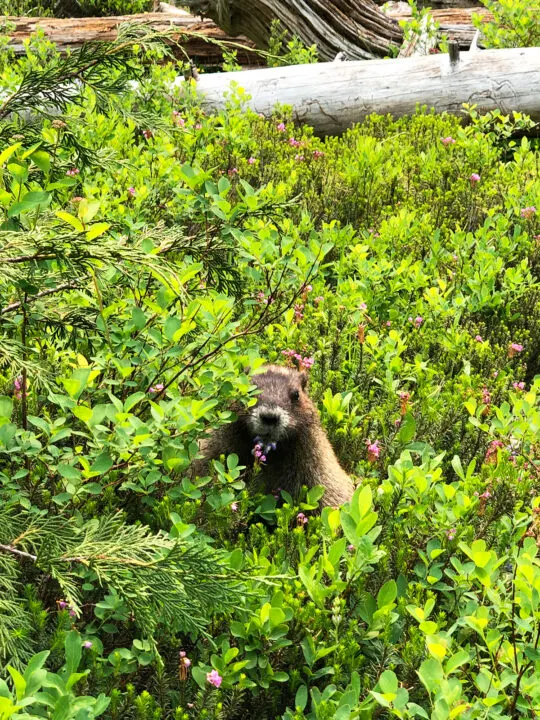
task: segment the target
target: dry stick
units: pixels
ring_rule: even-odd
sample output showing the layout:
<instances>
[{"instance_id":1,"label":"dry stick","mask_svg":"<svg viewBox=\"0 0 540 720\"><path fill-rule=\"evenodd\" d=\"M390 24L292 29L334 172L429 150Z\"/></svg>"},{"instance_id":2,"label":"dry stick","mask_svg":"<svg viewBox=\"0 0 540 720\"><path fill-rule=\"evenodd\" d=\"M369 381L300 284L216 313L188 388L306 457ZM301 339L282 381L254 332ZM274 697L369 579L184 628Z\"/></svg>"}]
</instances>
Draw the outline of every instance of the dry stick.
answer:
<instances>
[{"instance_id":1,"label":"dry stick","mask_svg":"<svg viewBox=\"0 0 540 720\"><path fill-rule=\"evenodd\" d=\"M77 280L64 283L54 288L42 291L33 296L28 300L24 304L27 304L40 298L46 296L68 289L73 289L77 288L80 282L86 278L81 278ZM16 302L4 307L0 310L0 314L5 314L13 311L23 306L23 301Z\"/></svg>"}]
</instances>

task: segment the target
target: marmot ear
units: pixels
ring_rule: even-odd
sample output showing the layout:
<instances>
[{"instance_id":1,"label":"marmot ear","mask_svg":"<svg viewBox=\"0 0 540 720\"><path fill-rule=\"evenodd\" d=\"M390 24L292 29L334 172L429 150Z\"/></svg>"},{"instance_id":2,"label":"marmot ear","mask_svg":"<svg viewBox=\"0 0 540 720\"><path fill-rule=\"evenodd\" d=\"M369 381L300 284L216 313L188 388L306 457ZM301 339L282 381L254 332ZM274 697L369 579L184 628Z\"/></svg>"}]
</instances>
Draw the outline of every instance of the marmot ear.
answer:
<instances>
[{"instance_id":1,"label":"marmot ear","mask_svg":"<svg viewBox=\"0 0 540 720\"><path fill-rule=\"evenodd\" d=\"M301 373L300 371L300 376L301 386L303 390L305 390L308 382L308 377L306 373L307 372L302 371Z\"/></svg>"}]
</instances>

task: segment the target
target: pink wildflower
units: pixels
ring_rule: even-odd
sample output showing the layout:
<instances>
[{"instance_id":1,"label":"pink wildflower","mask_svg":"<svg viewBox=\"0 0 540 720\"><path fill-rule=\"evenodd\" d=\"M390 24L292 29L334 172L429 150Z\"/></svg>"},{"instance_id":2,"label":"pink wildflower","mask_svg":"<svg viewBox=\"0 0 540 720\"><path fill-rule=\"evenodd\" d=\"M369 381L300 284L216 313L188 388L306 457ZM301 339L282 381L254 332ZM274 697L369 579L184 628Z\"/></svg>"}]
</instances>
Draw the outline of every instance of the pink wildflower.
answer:
<instances>
[{"instance_id":1,"label":"pink wildflower","mask_svg":"<svg viewBox=\"0 0 540 720\"><path fill-rule=\"evenodd\" d=\"M301 143L293 137L290 137L288 142L291 147L300 147Z\"/></svg>"},{"instance_id":2,"label":"pink wildflower","mask_svg":"<svg viewBox=\"0 0 540 720\"><path fill-rule=\"evenodd\" d=\"M148 129L146 129L142 131L143 136L147 139L147 140L151 138L153 135L152 131Z\"/></svg>"},{"instance_id":3,"label":"pink wildflower","mask_svg":"<svg viewBox=\"0 0 540 720\"><path fill-rule=\"evenodd\" d=\"M238 169L235 167L228 169L228 175L232 177L233 176L236 174L238 174Z\"/></svg>"},{"instance_id":4,"label":"pink wildflower","mask_svg":"<svg viewBox=\"0 0 540 720\"><path fill-rule=\"evenodd\" d=\"M88 649L92 648L93 644L92 642L87 640L87 641L84 642L83 645L84 648Z\"/></svg>"},{"instance_id":5,"label":"pink wildflower","mask_svg":"<svg viewBox=\"0 0 540 720\"><path fill-rule=\"evenodd\" d=\"M490 444L486 452L484 462L487 464L496 464L497 460L498 449L504 446L502 442L498 440L493 440Z\"/></svg>"},{"instance_id":6,"label":"pink wildflower","mask_svg":"<svg viewBox=\"0 0 540 720\"><path fill-rule=\"evenodd\" d=\"M511 358L513 357L517 354L522 352L524 347L520 344L516 343L511 343L508 348L508 357Z\"/></svg>"},{"instance_id":7,"label":"pink wildflower","mask_svg":"<svg viewBox=\"0 0 540 720\"><path fill-rule=\"evenodd\" d=\"M160 392L164 389L164 385L160 383L159 383L154 386L150 387L148 391L150 393L156 393Z\"/></svg>"},{"instance_id":8,"label":"pink wildflower","mask_svg":"<svg viewBox=\"0 0 540 720\"><path fill-rule=\"evenodd\" d=\"M300 322L301 319L302 321L303 315L304 305L300 303L294 305L294 318L296 322Z\"/></svg>"},{"instance_id":9,"label":"pink wildflower","mask_svg":"<svg viewBox=\"0 0 540 720\"><path fill-rule=\"evenodd\" d=\"M318 159L324 156L326 154L322 151L318 150L314 150L313 153L313 157L316 159Z\"/></svg>"},{"instance_id":10,"label":"pink wildflower","mask_svg":"<svg viewBox=\"0 0 540 720\"><path fill-rule=\"evenodd\" d=\"M248 164L252 165L256 163L256 159L253 157L249 157L247 163L248 161Z\"/></svg>"},{"instance_id":11,"label":"pink wildflower","mask_svg":"<svg viewBox=\"0 0 540 720\"><path fill-rule=\"evenodd\" d=\"M359 306L360 310L364 311L367 310L367 304L365 302L361 302Z\"/></svg>"},{"instance_id":12,"label":"pink wildflower","mask_svg":"<svg viewBox=\"0 0 540 720\"><path fill-rule=\"evenodd\" d=\"M81 202L83 199L83 197L79 196L75 196L71 199L71 202L77 203L75 202Z\"/></svg>"},{"instance_id":13,"label":"pink wildflower","mask_svg":"<svg viewBox=\"0 0 540 720\"><path fill-rule=\"evenodd\" d=\"M536 209L534 206L531 206L520 209L520 214L522 218L528 220L532 218L536 213Z\"/></svg>"},{"instance_id":14,"label":"pink wildflower","mask_svg":"<svg viewBox=\"0 0 540 720\"><path fill-rule=\"evenodd\" d=\"M283 132L286 130L286 126L285 125L283 122L280 122L277 126L277 130L281 132Z\"/></svg>"},{"instance_id":15,"label":"pink wildflower","mask_svg":"<svg viewBox=\"0 0 540 720\"><path fill-rule=\"evenodd\" d=\"M450 136L446 136L448 137L440 138L440 139L442 143L445 147L451 144L455 144L456 142L457 141Z\"/></svg>"},{"instance_id":16,"label":"pink wildflower","mask_svg":"<svg viewBox=\"0 0 540 720\"><path fill-rule=\"evenodd\" d=\"M303 369L308 370L311 368L314 363L314 358L312 357L304 357L299 360L299 365L300 369Z\"/></svg>"},{"instance_id":17,"label":"pink wildflower","mask_svg":"<svg viewBox=\"0 0 540 720\"><path fill-rule=\"evenodd\" d=\"M308 522L308 518L306 517L304 513L301 512L297 514L297 524L298 526L302 526L306 524Z\"/></svg>"},{"instance_id":18,"label":"pink wildflower","mask_svg":"<svg viewBox=\"0 0 540 720\"><path fill-rule=\"evenodd\" d=\"M472 173L469 179L470 179L471 184L473 185L480 181L480 175L476 173Z\"/></svg>"},{"instance_id":19,"label":"pink wildflower","mask_svg":"<svg viewBox=\"0 0 540 720\"><path fill-rule=\"evenodd\" d=\"M136 191L134 187L129 187L128 189L128 193L132 196L134 196L136 195Z\"/></svg>"},{"instance_id":20,"label":"pink wildflower","mask_svg":"<svg viewBox=\"0 0 540 720\"><path fill-rule=\"evenodd\" d=\"M319 305L322 301L323 303L324 297L322 296L318 296L314 298L314 303L315 305Z\"/></svg>"},{"instance_id":21,"label":"pink wildflower","mask_svg":"<svg viewBox=\"0 0 540 720\"><path fill-rule=\"evenodd\" d=\"M301 162L305 160L304 155L300 154L296 154L294 159L299 162Z\"/></svg>"},{"instance_id":22,"label":"pink wildflower","mask_svg":"<svg viewBox=\"0 0 540 720\"><path fill-rule=\"evenodd\" d=\"M454 527L447 531L447 537L449 540L453 540L455 538L456 534L456 528Z\"/></svg>"},{"instance_id":23,"label":"pink wildflower","mask_svg":"<svg viewBox=\"0 0 540 720\"><path fill-rule=\"evenodd\" d=\"M236 502L231 503L231 507L230 505L232 511L235 512L238 510L238 503Z\"/></svg>"},{"instance_id":24,"label":"pink wildflower","mask_svg":"<svg viewBox=\"0 0 540 720\"><path fill-rule=\"evenodd\" d=\"M216 670L213 670L209 673L207 673L206 678L209 683L213 685L217 688L219 688L222 683L223 678L222 678Z\"/></svg>"},{"instance_id":25,"label":"pink wildflower","mask_svg":"<svg viewBox=\"0 0 540 720\"><path fill-rule=\"evenodd\" d=\"M66 173L67 176L75 176L79 174L79 169L75 168L68 170Z\"/></svg>"},{"instance_id":26,"label":"pink wildflower","mask_svg":"<svg viewBox=\"0 0 540 720\"><path fill-rule=\"evenodd\" d=\"M525 389L525 383L522 381L519 382L514 382L513 384L513 388L520 391Z\"/></svg>"},{"instance_id":27,"label":"pink wildflower","mask_svg":"<svg viewBox=\"0 0 540 720\"><path fill-rule=\"evenodd\" d=\"M476 335L474 339L478 342L480 343L484 342L483 338L479 335Z\"/></svg>"},{"instance_id":28,"label":"pink wildflower","mask_svg":"<svg viewBox=\"0 0 540 720\"><path fill-rule=\"evenodd\" d=\"M366 440L367 449L368 457L368 461L372 463L376 461L380 454L380 449L378 440L371 442L371 440Z\"/></svg>"}]
</instances>

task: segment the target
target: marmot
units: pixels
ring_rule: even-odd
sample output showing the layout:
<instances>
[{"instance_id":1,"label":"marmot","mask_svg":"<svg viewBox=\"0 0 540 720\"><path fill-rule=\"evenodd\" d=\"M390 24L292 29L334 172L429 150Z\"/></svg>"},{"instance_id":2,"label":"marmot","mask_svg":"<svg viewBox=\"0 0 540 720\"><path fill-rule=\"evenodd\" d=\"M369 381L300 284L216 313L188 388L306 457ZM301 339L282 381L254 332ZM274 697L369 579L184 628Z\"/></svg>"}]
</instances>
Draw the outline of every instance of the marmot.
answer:
<instances>
[{"instance_id":1,"label":"marmot","mask_svg":"<svg viewBox=\"0 0 540 720\"><path fill-rule=\"evenodd\" d=\"M213 432L199 447L204 459L195 461L192 468L196 474L203 475L210 460L232 453L238 454L240 464L252 468L256 455L261 460L261 471L257 478L262 480L265 490L272 491L282 488L297 498L303 484L309 488L318 485L324 486L325 492L321 502L325 506L338 506L349 500L355 490L352 481L340 466L324 430L321 425L318 411L306 393L307 377L305 373L281 366L267 365L262 368L262 372L252 375L253 382L260 390L256 405L242 411L236 421Z\"/></svg>"}]
</instances>

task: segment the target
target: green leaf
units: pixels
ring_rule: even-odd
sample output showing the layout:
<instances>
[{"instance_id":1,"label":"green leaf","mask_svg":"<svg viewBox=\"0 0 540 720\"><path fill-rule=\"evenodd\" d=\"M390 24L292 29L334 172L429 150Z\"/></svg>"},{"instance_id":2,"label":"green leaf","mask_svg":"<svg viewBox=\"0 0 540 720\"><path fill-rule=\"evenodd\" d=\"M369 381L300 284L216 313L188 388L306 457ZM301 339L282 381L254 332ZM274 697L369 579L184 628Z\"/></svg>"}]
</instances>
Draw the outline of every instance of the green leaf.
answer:
<instances>
[{"instance_id":1,"label":"green leaf","mask_svg":"<svg viewBox=\"0 0 540 720\"><path fill-rule=\"evenodd\" d=\"M407 413L403 418L397 438L401 442L405 444L409 443L413 438L416 432L416 423L414 418L411 413Z\"/></svg>"},{"instance_id":2,"label":"green leaf","mask_svg":"<svg viewBox=\"0 0 540 720\"><path fill-rule=\"evenodd\" d=\"M298 711L302 711L306 708L308 696L308 691L306 685L301 685L298 689L295 696L295 707Z\"/></svg>"},{"instance_id":3,"label":"green leaf","mask_svg":"<svg viewBox=\"0 0 540 720\"><path fill-rule=\"evenodd\" d=\"M18 142L6 148L0 153L0 169L4 164L21 146L21 142Z\"/></svg>"},{"instance_id":4,"label":"green leaf","mask_svg":"<svg viewBox=\"0 0 540 720\"><path fill-rule=\"evenodd\" d=\"M11 676L16 693L16 697L17 701L21 701L24 697L27 684L23 676L14 668L8 665L7 669Z\"/></svg>"},{"instance_id":5,"label":"green leaf","mask_svg":"<svg viewBox=\"0 0 540 720\"><path fill-rule=\"evenodd\" d=\"M377 597L377 607L380 609L385 606L393 603L397 596L397 585L394 580L390 580L383 585L379 591Z\"/></svg>"},{"instance_id":6,"label":"green leaf","mask_svg":"<svg viewBox=\"0 0 540 720\"><path fill-rule=\"evenodd\" d=\"M0 418L10 419L13 412L13 403L12 399L8 396L0 395Z\"/></svg>"},{"instance_id":7,"label":"green leaf","mask_svg":"<svg viewBox=\"0 0 540 720\"><path fill-rule=\"evenodd\" d=\"M30 158L38 168L44 172L49 172L51 164L50 155L45 151L41 150L37 150L31 154Z\"/></svg>"},{"instance_id":8,"label":"green leaf","mask_svg":"<svg viewBox=\"0 0 540 720\"><path fill-rule=\"evenodd\" d=\"M92 465L90 469L90 473L95 473L102 474L108 471L114 464L112 459L108 452L102 452L96 459Z\"/></svg>"},{"instance_id":9,"label":"green leaf","mask_svg":"<svg viewBox=\"0 0 540 720\"><path fill-rule=\"evenodd\" d=\"M65 211L56 211L55 214L57 217L73 227L78 232L84 232L84 226L82 222L78 218L71 214Z\"/></svg>"},{"instance_id":10,"label":"green leaf","mask_svg":"<svg viewBox=\"0 0 540 720\"><path fill-rule=\"evenodd\" d=\"M11 218L39 207L44 208L48 206L52 198L50 193L42 191L31 191L26 194L21 201L12 205L8 212L8 217Z\"/></svg>"},{"instance_id":11,"label":"green leaf","mask_svg":"<svg viewBox=\"0 0 540 720\"><path fill-rule=\"evenodd\" d=\"M444 677L442 667L440 662L434 658L430 658L422 663L418 672L421 681L431 695L439 690Z\"/></svg>"},{"instance_id":12,"label":"green leaf","mask_svg":"<svg viewBox=\"0 0 540 720\"><path fill-rule=\"evenodd\" d=\"M139 402L146 397L145 393L139 391L129 396L124 402L124 412L128 412Z\"/></svg>"},{"instance_id":13,"label":"green leaf","mask_svg":"<svg viewBox=\"0 0 540 720\"><path fill-rule=\"evenodd\" d=\"M90 241L96 238L101 236L111 227L110 223L100 222L93 225L86 233L86 239Z\"/></svg>"},{"instance_id":14,"label":"green leaf","mask_svg":"<svg viewBox=\"0 0 540 720\"><path fill-rule=\"evenodd\" d=\"M82 651L81 646L82 648L81 638L79 634L76 630L73 630L66 635L64 646L65 646L66 668L68 677L77 671L81 659Z\"/></svg>"},{"instance_id":15,"label":"green leaf","mask_svg":"<svg viewBox=\"0 0 540 720\"><path fill-rule=\"evenodd\" d=\"M59 474L63 477L68 480L74 481L78 481L81 479L81 475L80 471L76 468L70 465L66 464L59 464L57 468Z\"/></svg>"}]
</instances>

